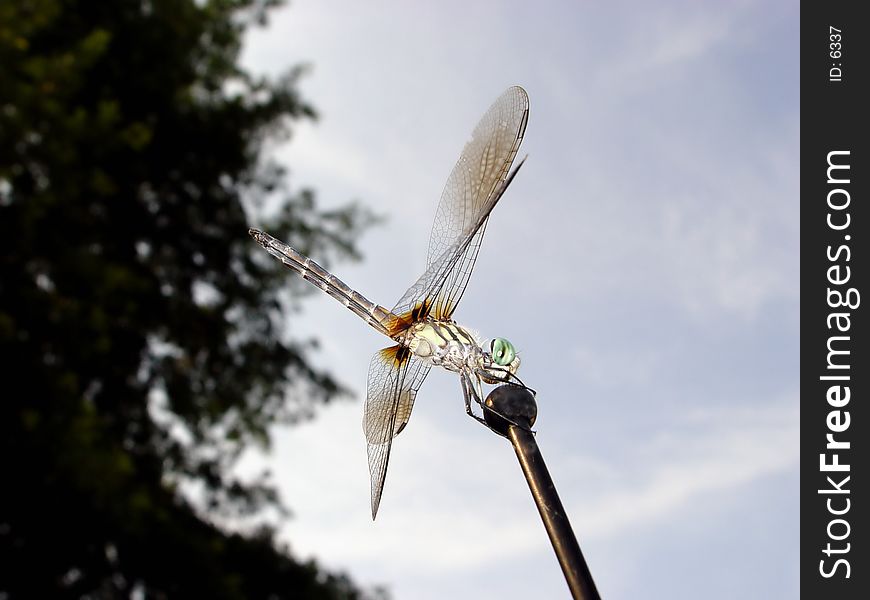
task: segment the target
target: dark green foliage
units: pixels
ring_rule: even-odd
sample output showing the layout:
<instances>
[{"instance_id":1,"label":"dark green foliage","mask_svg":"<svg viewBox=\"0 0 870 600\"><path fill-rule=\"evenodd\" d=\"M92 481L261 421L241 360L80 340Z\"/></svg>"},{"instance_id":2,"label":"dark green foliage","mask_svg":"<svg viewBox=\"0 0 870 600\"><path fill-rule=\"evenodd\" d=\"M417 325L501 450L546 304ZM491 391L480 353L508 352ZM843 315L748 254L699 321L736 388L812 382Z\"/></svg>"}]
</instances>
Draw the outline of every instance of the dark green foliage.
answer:
<instances>
[{"instance_id":1,"label":"dark green foliage","mask_svg":"<svg viewBox=\"0 0 870 600\"><path fill-rule=\"evenodd\" d=\"M306 364L304 345L285 339L288 302L278 293L291 279L246 235L249 218L319 259L354 255L353 240L370 215L354 206L330 212L317 209L309 192L286 193L284 172L261 155L264 141L286 135L292 119L313 117L312 108L295 93L296 70L278 82L255 78L238 67L237 56L246 26L262 21L275 0L25 0L0 3L0 363L3 375L0 420L0 597L125 596L135 588L152 597L260 598L357 598L349 581L294 562L274 544L267 528L248 537L227 534L203 515L257 514L263 507L280 505L268 484L240 484L228 472L241 449L252 442L267 444L270 423L309 416L316 405L343 393L334 380ZM196 482L203 491L201 510L195 510L175 489L184 482ZM266 218L264 204L281 206Z\"/></svg>"}]
</instances>

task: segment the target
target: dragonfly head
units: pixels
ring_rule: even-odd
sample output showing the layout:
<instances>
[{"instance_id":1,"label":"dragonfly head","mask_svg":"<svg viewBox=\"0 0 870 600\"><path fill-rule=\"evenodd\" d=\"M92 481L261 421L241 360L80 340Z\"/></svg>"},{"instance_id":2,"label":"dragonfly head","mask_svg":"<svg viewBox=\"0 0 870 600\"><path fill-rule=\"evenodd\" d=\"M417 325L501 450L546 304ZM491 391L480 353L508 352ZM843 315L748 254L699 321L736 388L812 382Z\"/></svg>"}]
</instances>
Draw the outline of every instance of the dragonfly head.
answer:
<instances>
[{"instance_id":1,"label":"dragonfly head","mask_svg":"<svg viewBox=\"0 0 870 600\"><path fill-rule=\"evenodd\" d=\"M501 338L494 338L488 344L485 353L489 363L488 369L492 375L501 374L495 379L507 379L507 373L511 374L515 374L520 365L520 358L514 347L507 339Z\"/></svg>"}]
</instances>

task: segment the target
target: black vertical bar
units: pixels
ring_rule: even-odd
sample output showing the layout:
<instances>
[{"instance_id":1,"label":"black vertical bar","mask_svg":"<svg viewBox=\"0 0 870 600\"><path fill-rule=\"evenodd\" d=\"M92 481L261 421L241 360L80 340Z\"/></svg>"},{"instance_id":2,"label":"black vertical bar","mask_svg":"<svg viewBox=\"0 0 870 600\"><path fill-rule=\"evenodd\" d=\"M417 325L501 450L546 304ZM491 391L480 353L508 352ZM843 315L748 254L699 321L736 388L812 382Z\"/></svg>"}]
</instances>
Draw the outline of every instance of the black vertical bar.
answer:
<instances>
[{"instance_id":1,"label":"black vertical bar","mask_svg":"<svg viewBox=\"0 0 870 600\"><path fill-rule=\"evenodd\" d=\"M801 542L800 571L801 590L803 597L842 600L868 598L868 548L866 443L870 413L867 408L868 382L866 351L870 332L867 309L868 238L870 234L870 168L868 110L870 103L870 25L866 3L810 1L801 2L801 199L801 504Z\"/></svg>"}]
</instances>

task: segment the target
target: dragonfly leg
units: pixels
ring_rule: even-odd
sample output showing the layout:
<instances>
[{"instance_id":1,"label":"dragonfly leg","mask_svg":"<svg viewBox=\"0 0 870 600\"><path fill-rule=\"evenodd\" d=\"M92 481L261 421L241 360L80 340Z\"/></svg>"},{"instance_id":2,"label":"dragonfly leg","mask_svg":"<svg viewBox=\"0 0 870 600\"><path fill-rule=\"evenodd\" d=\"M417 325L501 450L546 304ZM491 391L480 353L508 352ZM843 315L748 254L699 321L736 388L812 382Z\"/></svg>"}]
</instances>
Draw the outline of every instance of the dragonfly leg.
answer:
<instances>
[{"instance_id":1,"label":"dragonfly leg","mask_svg":"<svg viewBox=\"0 0 870 600\"><path fill-rule=\"evenodd\" d=\"M534 433L534 431L527 427L518 423L502 414L496 410L486 405L486 403L481 401L482 396L482 392L480 392L475 399L481 407L484 412L488 411L496 415L510 424L522 429ZM517 376L507 371L507 376L514 378L518 383L508 380L505 384L524 388L530 392L531 392L534 397L535 392L523 384ZM479 388L481 384L481 379L486 376L486 371L481 371L480 373L476 373L476 380Z\"/></svg>"},{"instance_id":2,"label":"dragonfly leg","mask_svg":"<svg viewBox=\"0 0 870 600\"><path fill-rule=\"evenodd\" d=\"M509 383L522 387L529 391L533 396L536 396L536 391L532 389L527 386L521 381L519 377L512 373L509 373Z\"/></svg>"},{"instance_id":3,"label":"dragonfly leg","mask_svg":"<svg viewBox=\"0 0 870 600\"><path fill-rule=\"evenodd\" d=\"M484 419L476 414L474 412L472 408L472 399L481 406L484 406L477 392L474 388L473 383L469 381L468 373L462 372L460 377L464 398L466 411L468 415L483 424L488 426Z\"/></svg>"},{"instance_id":4,"label":"dragonfly leg","mask_svg":"<svg viewBox=\"0 0 870 600\"><path fill-rule=\"evenodd\" d=\"M536 391L526 386L518 376L510 371L508 368L495 365L491 365L489 369L501 372L504 374L502 378L495 378L491 376L491 374L483 370L478 370L476 375L486 383L496 385L500 383L506 383L524 388L530 392L534 396L536 395Z\"/></svg>"},{"instance_id":5,"label":"dragonfly leg","mask_svg":"<svg viewBox=\"0 0 870 600\"><path fill-rule=\"evenodd\" d=\"M505 416L489 406L483 401L481 376L475 372L473 380L471 374L464 371L460 374L460 379L463 391L466 411L468 415L497 433L503 435L491 427L484 418L474 413L472 405L472 401L480 406L484 413L489 412L496 415L510 424L524 430L535 432L526 426L524 426ZM508 385L517 385L510 382Z\"/></svg>"}]
</instances>

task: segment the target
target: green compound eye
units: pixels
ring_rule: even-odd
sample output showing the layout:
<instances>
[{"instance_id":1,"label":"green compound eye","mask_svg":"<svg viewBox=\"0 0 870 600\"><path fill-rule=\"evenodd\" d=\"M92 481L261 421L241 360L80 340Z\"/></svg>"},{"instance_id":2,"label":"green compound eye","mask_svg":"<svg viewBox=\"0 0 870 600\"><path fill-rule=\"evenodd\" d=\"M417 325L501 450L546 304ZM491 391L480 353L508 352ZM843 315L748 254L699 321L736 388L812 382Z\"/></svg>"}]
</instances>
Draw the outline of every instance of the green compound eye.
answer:
<instances>
[{"instance_id":1,"label":"green compound eye","mask_svg":"<svg viewBox=\"0 0 870 600\"><path fill-rule=\"evenodd\" d=\"M513 361L516 355L516 352L512 344L507 340L503 338L494 338L490 344L492 357L495 363L501 366L509 366Z\"/></svg>"}]
</instances>

